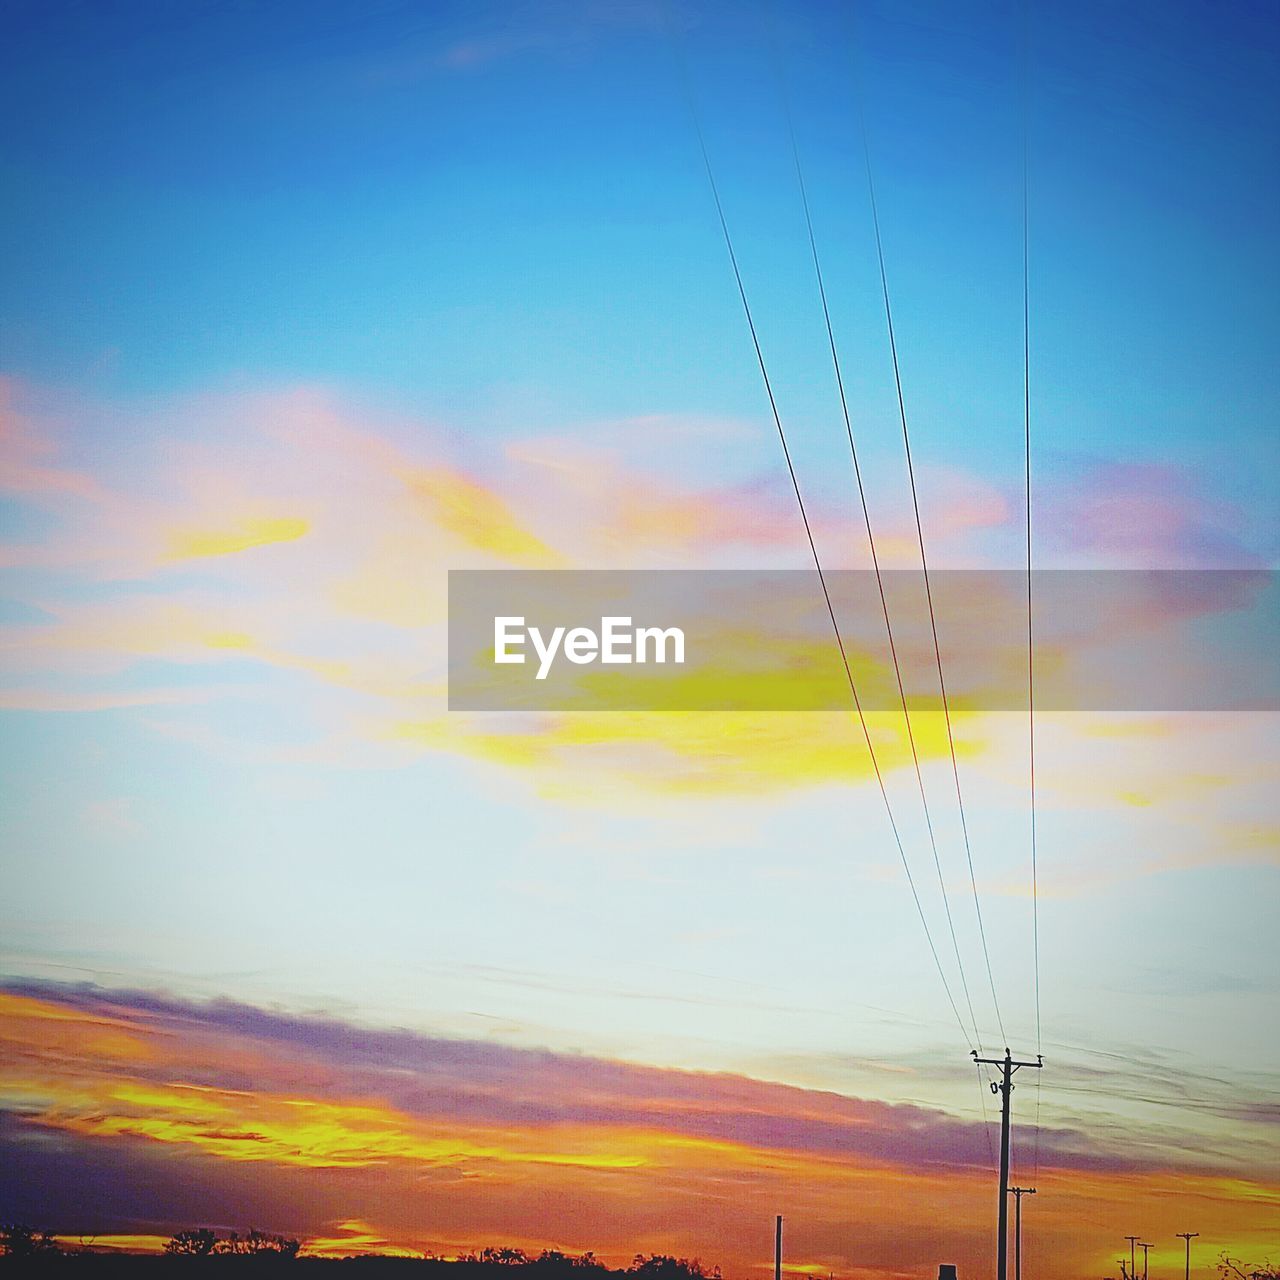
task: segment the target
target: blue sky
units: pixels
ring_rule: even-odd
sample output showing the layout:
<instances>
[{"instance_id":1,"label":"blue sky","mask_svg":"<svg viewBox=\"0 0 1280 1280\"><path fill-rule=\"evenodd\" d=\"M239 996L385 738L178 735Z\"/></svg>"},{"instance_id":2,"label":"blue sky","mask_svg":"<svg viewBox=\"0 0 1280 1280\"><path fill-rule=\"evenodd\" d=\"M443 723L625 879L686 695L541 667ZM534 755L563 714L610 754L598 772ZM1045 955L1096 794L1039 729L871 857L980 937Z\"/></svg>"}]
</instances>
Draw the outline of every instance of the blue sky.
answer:
<instances>
[{"instance_id":1,"label":"blue sky","mask_svg":"<svg viewBox=\"0 0 1280 1280\"><path fill-rule=\"evenodd\" d=\"M743 347L660 5L377 8L357 23L343 6L240 10L196 5L186 19L142 4L68 23L55 7L35 6L19 19L4 91L8 117L6 237L23 249L6 264L5 348L9 362L38 377L136 394L239 376L339 379L502 431L516 414L563 422L661 408L758 414L760 396ZM1037 410L1043 448L1207 457L1224 429L1246 449L1269 450L1273 407L1275 142L1262 126L1277 104L1269 71L1273 38L1263 6L1036 6L1031 18ZM1019 373L1020 14L1014 6L871 5L858 21L871 135L913 415L923 438L939 450L1014 463ZM716 164L789 416L832 412L769 38L777 30L852 381L877 422L889 409L843 7L818 5L778 12L700 5L677 13ZM1253 466L1222 478L1244 485Z\"/></svg>"}]
</instances>

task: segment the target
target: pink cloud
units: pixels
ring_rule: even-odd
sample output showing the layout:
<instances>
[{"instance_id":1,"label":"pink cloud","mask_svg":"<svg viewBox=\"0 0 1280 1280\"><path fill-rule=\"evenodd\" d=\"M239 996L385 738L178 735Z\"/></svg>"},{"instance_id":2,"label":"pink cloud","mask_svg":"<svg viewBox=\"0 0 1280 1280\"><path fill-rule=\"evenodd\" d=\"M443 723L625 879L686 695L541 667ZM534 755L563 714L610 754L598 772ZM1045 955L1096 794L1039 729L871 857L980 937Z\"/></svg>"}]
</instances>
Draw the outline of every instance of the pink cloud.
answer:
<instances>
[{"instance_id":1,"label":"pink cloud","mask_svg":"<svg viewBox=\"0 0 1280 1280\"><path fill-rule=\"evenodd\" d=\"M1086 556L1088 563L1128 568L1252 568L1265 562L1241 540L1242 513L1230 504L1207 497L1190 469L1170 463L1134 463L1097 461L1043 483L1035 528L1051 549Z\"/></svg>"},{"instance_id":2,"label":"pink cloud","mask_svg":"<svg viewBox=\"0 0 1280 1280\"><path fill-rule=\"evenodd\" d=\"M24 387L13 378L0 375L0 489L30 497L45 495L85 499L102 496L97 480L88 474L59 465L59 444L49 422L38 422L27 405Z\"/></svg>"}]
</instances>

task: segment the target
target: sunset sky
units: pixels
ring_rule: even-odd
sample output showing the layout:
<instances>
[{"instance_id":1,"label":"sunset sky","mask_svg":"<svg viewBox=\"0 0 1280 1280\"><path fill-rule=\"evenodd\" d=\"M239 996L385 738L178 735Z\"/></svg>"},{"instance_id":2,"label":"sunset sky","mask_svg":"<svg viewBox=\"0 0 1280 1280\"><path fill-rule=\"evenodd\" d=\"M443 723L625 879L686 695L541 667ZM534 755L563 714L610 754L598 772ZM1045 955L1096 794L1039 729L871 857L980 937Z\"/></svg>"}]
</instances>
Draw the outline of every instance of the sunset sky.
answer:
<instances>
[{"instance_id":1,"label":"sunset sky","mask_svg":"<svg viewBox=\"0 0 1280 1280\"><path fill-rule=\"evenodd\" d=\"M860 75L930 564L942 569L1022 565L1021 16L1015 5L922 2L845 5L563 0L538 4L11 4L2 47L0 367L0 1218L144 1248L192 1225L288 1231L317 1252L464 1250L488 1244L698 1255L736 1280L767 1274L778 1212L796 1274L926 1277L953 1260L966 1280L992 1272L998 1107L968 1050L1036 1052L1026 715L957 708L956 745L1000 1016L987 983L941 716L920 712L915 726L977 1032L958 1027L925 941L854 717L843 712L464 713L446 709L446 572L455 569L806 568L809 553L711 203L679 67L686 64L824 565L864 568L868 557L793 169L785 104L794 118L880 551L891 567L918 563L855 107ZM1266 5L1035 3L1029 37L1035 559L1043 568L1275 569L1279 460L1276 19ZM1279 716L1274 712L1079 712L1038 721L1041 1082L1017 1076L1014 1175L1039 1191L1024 1207L1031 1280L1113 1276L1129 1232L1153 1241L1152 1277L1174 1274L1189 1229L1201 1280L1222 1249L1253 1262L1280 1257ZM873 719L895 815L949 983L961 989L900 716ZM1153 608L1149 661L1171 654Z\"/></svg>"}]
</instances>

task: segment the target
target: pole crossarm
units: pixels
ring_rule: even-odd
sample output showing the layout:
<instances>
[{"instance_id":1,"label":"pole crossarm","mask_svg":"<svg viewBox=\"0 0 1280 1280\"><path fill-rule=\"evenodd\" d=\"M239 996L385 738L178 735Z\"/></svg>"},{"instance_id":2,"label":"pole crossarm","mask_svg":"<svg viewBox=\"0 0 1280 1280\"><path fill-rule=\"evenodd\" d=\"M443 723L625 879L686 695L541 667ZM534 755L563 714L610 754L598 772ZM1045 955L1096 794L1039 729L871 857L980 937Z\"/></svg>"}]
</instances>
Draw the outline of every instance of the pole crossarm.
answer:
<instances>
[{"instance_id":1,"label":"pole crossarm","mask_svg":"<svg viewBox=\"0 0 1280 1280\"><path fill-rule=\"evenodd\" d=\"M980 1057L976 1051L970 1051L975 1063L997 1066L1003 1068L1008 1064L1013 1072L1022 1067L1026 1067L1039 1069L1043 1067L1043 1055L1038 1055L1035 1061L1012 1060L1007 1049L1005 1058L996 1059Z\"/></svg>"},{"instance_id":2,"label":"pole crossarm","mask_svg":"<svg viewBox=\"0 0 1280 1280\"><path fill-rule=\"evenodd\" d=\"M1198 1237L1199 1232L1180 1232L1175 1235L1185 1241L1186 1250L1185 1253L1184 1280L1189 1280L1190 1272L1190 1250L1191 1240Z\"/></svg>"}]
</instances>

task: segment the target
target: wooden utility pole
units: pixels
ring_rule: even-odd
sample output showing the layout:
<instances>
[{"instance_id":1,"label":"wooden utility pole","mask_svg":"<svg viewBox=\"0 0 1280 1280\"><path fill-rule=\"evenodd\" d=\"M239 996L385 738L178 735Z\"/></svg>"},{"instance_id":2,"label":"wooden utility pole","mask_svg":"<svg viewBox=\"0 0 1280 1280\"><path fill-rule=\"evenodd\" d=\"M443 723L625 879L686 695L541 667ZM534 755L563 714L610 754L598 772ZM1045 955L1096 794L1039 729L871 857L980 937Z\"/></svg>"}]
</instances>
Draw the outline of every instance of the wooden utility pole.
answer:
<instances>
[{"instance_id":1,"label":"wooden utility pole","mask_svg":"<svg viewBox=\"0 0 1280 1280\"><path fill-rule=\"evenodd\" d=\"M782 1215L777 1215L775 1227L775 1259L774 1274L775 1280L781 1280L782 1272L782 1239L783 1219Z\"/></svg>"},{"instance_id":2,"label":"wooden utility pole","mask_svg":"<svg viewBox=\"0 0 1280 1280\"><path fill-rule=\"evenodd\" d=\"M1190 1245L1191 1240L1197 1237L1199 1233L1191 1232L1175 1233L1180 1238L1184 1239L1186 1247L1184 1275L1184 1280L1189 1280L1189 1267Z\"/></svg>"},{"instance_id":3,"label":"wooden utility pole","mask_svg":"<svg viewBox=\"0 0 1280 1280\"><path fill-rule=\"evenodd\" d=\"M1021 1280L1021 1198L1027 1194L1036 1194L1036 1188L1026 1188L1014 1186L1009 1188L1009 1193L1015 1197L1015 1280Z\"/></svg>"},{"instance_id":4,"label":"wooden utility pole","mask_svg":"<svg viewBox=\"0 0 1280 1280\"><path fill-rule=\"evenodd\" d=\"M1136 1280L1136 1269L1135 1246L1140 1237L1135 1235L1124 1237L1130 1244L1131 1251L1130 1255L1129 1274L1130 1280Z\"/></svg>"},{"instance_id":5,"label":"wooden utility pole","mask_svg":"<svg viewBox=\"0 0 1280 1280\"><path fill-rule=\"evenodd\" d=\"M1143 1280L1148 1280L1148 1254L1149 1250L1153 1245L1149 1242L1139 1242L1139 1247L1143 1248L1144 1252L1144 1261Z\"/></svg>"},{"instance_id":6,"label":"wooden utility pole","mask_svg":"<svg viewBox=\"0 0 1280 1280\"><path fill-rule=\"evenodd\" d=\"M997 1254L997 1280L1007 1280L1007 1256L1010 1122L1010 1102L1013 1089L1012 1076L1020 1067L1042 1068L1042 1055L1038 1055L1036 1061L1016 1061L1011 1058L1010 1051L1007 1047L1003 1060L980 1058L976 1050L971 1053L975 1063L992 1065L1001 1069L1002 1079L991 1083L992 1092L1002 1095L1002 1122Z\"/></svg>"}]
</instances>

